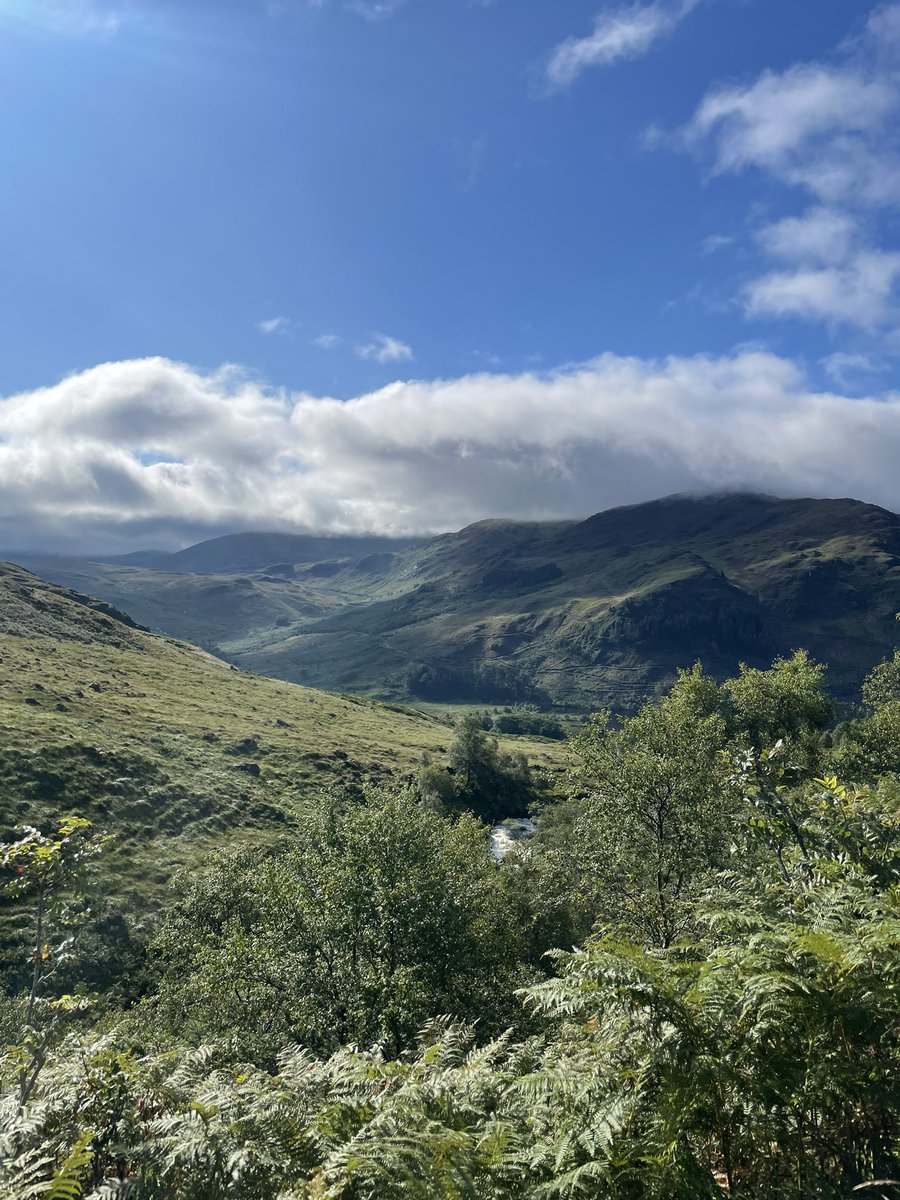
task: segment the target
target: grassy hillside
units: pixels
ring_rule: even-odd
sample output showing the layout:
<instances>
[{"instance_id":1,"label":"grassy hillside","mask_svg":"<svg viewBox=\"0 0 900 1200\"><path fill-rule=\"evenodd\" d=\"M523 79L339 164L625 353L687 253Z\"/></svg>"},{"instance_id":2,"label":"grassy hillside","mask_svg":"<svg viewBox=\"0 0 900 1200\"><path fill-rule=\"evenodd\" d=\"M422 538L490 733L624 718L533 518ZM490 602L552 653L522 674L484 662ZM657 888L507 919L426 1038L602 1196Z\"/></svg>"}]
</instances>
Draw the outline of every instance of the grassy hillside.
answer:
<instances>
[{"instance_id":1,"label":"grassy hillside","mask_svg":"<svg viewBox=\"0 0 900 1200\"><path fill-rule=\"evenodd\" d=\"M157 895L176 867L194 860L215 844L284 830L303 807L314 803L322 787L400 778L414 770L426 750L438 761L454 736L448 725L421 713L248 675L191 646L140 631L114 609L42 581L17 566L1 564L0 583L0 840L18 823L45 823L63 813L78 812L116 835L114 893L143 905ZM515 739L536 765L559 770L565 753L557 744Z\"/></svg>"},{"instance_id":2,"label":"grassy hillside","mask_svg":"<svg viewBox=\"0 0 900 1200\"><path fill-rule=\"evenodd\" d=\"M802 647L831 664L830 685L841 698L852 698L862 676L896 644L895 612L900 606L900 517L852 500L782 500L749 494L702 498L678 497L602 513L582 522L526 523L487 521L397 553L272 567L247 575L179 575L142 568L44 560L34 565L48 577L102 596L148 625L218 648L228 659L256 672L305 683L407 701L501 703L515 699L582 710L605 704L627 709L667 684L677 668L700 658L711 672L725 677L742 661L764 666L776 654Z\"/></svg>"}]
</instances>

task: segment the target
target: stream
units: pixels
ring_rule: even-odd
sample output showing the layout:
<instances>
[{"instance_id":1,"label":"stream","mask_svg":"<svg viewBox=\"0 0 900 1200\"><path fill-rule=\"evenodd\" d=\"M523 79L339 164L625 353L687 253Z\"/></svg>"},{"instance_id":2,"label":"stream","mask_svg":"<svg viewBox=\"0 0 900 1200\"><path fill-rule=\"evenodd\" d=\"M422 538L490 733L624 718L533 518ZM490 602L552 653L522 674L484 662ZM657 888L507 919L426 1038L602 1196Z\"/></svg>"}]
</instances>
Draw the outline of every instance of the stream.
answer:
<instances>
[{"instance_id":1,"label":"stream","mask_svg":"<svg viewBox=\"0 0 900 1200\"><path fill-rule=\"evenodd\" d=\"M514 845L532 835L536 829L536 825L532 820L525 818L509 818L493 826L490 835L490 843L491 853L496 860L501 861L506 857Z\"/></svg>"}]
</instances>

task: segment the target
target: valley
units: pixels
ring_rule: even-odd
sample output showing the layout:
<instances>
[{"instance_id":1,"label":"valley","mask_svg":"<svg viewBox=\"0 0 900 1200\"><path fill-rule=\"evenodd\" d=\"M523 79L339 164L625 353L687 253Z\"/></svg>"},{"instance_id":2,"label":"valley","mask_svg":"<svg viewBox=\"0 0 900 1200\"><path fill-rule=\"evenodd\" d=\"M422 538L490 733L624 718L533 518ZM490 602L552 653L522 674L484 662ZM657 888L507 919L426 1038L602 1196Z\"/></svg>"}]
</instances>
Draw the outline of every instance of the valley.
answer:
<instances>
[{"instance_id":1,"label":"valley","mask_svg":"<svg viewBox=\"0 0 900 1200\"><path fill-rule=\"evenodd\" d=\"M668 686L678 669L699 659L719 678L734 672L741 660L759 666L800 647L830 664L830 685L839 699L851 701L864 674L897 643L894 613L900 606L900 516L853 500L784 500L749 493L701 497L678 496L601 513L586 520L537 523L490 520L419 542L245 534L216 539L173 555L140 555L117 561L19 556L19 562L51 581L99 596L154 630L192 642L251 672L302 684L413 704L529 704L579 714L607 705L626 711Z\"/></svg>"}]
</instances>

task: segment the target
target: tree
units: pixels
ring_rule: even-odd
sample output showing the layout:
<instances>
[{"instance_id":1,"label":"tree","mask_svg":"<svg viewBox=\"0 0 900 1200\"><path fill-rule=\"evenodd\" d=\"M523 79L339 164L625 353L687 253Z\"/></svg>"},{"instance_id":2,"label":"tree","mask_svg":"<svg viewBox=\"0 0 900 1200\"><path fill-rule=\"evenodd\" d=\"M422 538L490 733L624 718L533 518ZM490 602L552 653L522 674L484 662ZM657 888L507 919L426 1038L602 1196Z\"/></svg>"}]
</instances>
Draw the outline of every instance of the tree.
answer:
<instances>
[{"instance_id":1,"label":"tree","mask_svg":"<svg viewBox=\"0 0 900 1200\"><path fill-rule=\"evenodd\" d=\"M609 711L598 714L573 741L580 760L574 786L583 797L582 814L576 821L573 850L579 873L578 885L593 905L600 925L652 945L667 946L690 925L692 904L713 869L724 861L729 838L729 816L734 800L726 785L726 771L722 751L727 739L724 722L707 701L698 705L698 697L709 691L700 672L683 673L667 697L646 706L615 729Z\"/></svg>"},{"instance_id":2,"label":"tree","mask_svg":"<svg viewBox=\"0 0 900 1200\"><path fill-rule=\"evenodd\" d=\"M874 712L888 705L900 702L900 650L896 650L892 658L881 663L873 669L863 682L861 690L863 700Z\"/></svg>"},{"instance_id":3,"label":"tree","mask_svg":"<svg viewBox=\"0 0 900 1200\"><path fill-rule=\"evenodd\" d=\"M501 750L496 739L484 733L480 717L469 713L457 722L455 738L450 751L450 766L456 786L458 803L486 820L496 820L510 816L524 815L534 795L530 770L525 755Z\"/></svg>"},{"instance_id":4,"label":"tree","mask_svg":"<svg viewBox=\"0 0 900 1200\"><path fill-rule=\"evenodd\" d=\"M887 776L897 778L900 774L900 651L895 651L894 656L875 667L863 682L861 690L863 701L869 712L860 718L849 721L838 729L837 746L833 759L834 770L844 779L851 779L857 782Z\"/></svg>"},{"instance_id":5,"label":"tree","mask_svg":"<svg viewBox=\"0 0 900 1200\"><path fill-rule=\"evenodd\" d=\"M364 1046L380 1042L396 1051L404 1047L428 1018L444 1012L481 1019L487 1028L503 1026L516 1015L511 992L521 980L516 929L511 927L497 870L489 858L485 828L469 815L447 822L409 793L369 793L362 805L328 797L302 823L291 846L267 853L253 849L216 855L208 867L183 883L185 891L165 920L157 945L164 973L161 1008L168 1024L199 1037L232 1036L243 1052L263 1061L287 1041L295 1040L320 1052L348 1042Z\"/></svg>"},{"instance_id":6,"label":"tree","mask_svg":"<svg viewBox=\"0 0 900 1200\"><path fill-rule=\"evenodd\" d=\"M821 752L820 735L834 717L834 705L825 688L825 667L813 661L805 650L795 652L790 658L778 657L768 671L741 665L738 677L725 682L722 689L731 707L726 713L730 739L738 743L759 750L770 747L782 739L795 758L811 770L817 767Z\"/></svg>"}]
</instances>

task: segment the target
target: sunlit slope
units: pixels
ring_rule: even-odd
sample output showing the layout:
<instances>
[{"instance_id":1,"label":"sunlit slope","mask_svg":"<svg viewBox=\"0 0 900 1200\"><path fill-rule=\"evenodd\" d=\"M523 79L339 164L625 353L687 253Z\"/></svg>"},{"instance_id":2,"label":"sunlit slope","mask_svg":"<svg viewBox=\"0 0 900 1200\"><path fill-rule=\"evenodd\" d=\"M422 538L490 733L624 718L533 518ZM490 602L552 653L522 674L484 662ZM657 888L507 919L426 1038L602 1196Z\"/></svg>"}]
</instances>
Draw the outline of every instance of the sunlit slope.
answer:
<instances>
[{"instance_id":1,"label":"sunlit slope","mask_svg":"<svg viewBox=\"0 0 900 1200\"><path fill-rule=\"evenodd\" d=\"M42 582L19 567L0 565L0 825L6 831L19 821L42 821L75 810L118 834L126 876L133 870L161 880L206 844L285 826L299 806L314 803L319 789L332 784L356 786L367 780L399 779L413 771L426 750L439 759L453 732L434 719L360 698L335 695L246 674L190 646L135 630L113 611L97 612L88 600ZM562 751L548 743L516 741L538 765L560 764Z\"/></svg>"}]
</instances>

